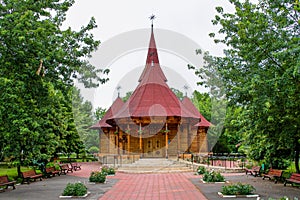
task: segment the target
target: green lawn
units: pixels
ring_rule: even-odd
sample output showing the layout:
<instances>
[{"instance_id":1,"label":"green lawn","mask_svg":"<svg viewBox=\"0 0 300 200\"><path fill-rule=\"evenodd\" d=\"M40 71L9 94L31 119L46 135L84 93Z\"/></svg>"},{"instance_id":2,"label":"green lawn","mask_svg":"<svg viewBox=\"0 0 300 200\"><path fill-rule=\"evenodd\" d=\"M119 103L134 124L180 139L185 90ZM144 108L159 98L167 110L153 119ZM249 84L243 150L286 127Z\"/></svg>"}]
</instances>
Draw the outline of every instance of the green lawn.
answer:
<instances>
[{"instance_id":1,"label":"green lawn","mask_svg":"<svg viewBox=\"0 0 300 200\"><path fill-rule=\"evenodd\" d=\"M0 176L3 175L8 175L9 179L13 180L17 180L18 175L17 172L17 168L15 167L8 168L8 167L1 166L0 169ZM25 167L21 167L21 171L23 171L21 172L30 170L33 168ZM38 171L37 172L38 174Z\"/></svg>"}]
</instances>

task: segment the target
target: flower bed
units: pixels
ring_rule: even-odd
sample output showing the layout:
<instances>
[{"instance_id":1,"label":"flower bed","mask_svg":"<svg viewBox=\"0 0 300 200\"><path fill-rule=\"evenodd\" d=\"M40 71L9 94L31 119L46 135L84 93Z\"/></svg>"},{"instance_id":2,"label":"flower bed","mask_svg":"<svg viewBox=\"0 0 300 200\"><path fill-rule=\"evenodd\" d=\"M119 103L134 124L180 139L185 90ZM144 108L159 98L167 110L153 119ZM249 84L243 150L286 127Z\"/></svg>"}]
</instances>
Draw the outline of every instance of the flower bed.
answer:
<instances>
[{"instance_id":1,"label":"flower bed","mask_svg":"<svg viewBox=\"0 0 300 200\"><path fill-rule=\"evenodd\" d=\"M58 197L61 198L85 198L89 195L89 191L88 193L87 188L83 183L79 182L78 183L71 184L73 183L68 183L61 196Z\"/></svg>"},{"instance_id":2,"label":"flower bed","mask_svg":"<svg viewBox=\"0 0 300 200\"><path fill-rule=\"evenodd\" d=\"M255 189L252 185L248 184L237 183L233 184L222 186L222 192L218 192L219 196L224 197L231 197L238 198L242 197L244 198L249 197L253 198L254 197L258 197L259 195L254 194Z\"/></svg>"},{"instance_id":3,"label":"flower bed","mask_svg":"<svg viewBox=\"0 0 300 200\"><path fill-rule=\"evenodd\" d=\"M203 177L202 179L204 183L208 182L209 183L213 183L220 182L224 183L225 181L224 175L223 177L220 173L221 172L216 172L212 170L212 171L209 172L207 171L204 172Z\"/></svg>"},{"instance_id":4,"label":"flower bed","mask_svg":"<svg viewBox=\"0 0 300 200\"><path fill-rule=\"evenodd\" d=\"M91 174L89 178L89 181L95 183L105 183L107 174L99 171L97 172L91 172Z\"/></svg>"},{"instance_id":5,"label":"flower bed","mask_svg":"<svg viewBox=\"0 0 300 200\"><path fill-rule=\"evenodd\" d=\"M106 174L107 175L115 175L115 169L113 167L103 166L101 170L101 172Z\"/></svg>"}]
</instances>

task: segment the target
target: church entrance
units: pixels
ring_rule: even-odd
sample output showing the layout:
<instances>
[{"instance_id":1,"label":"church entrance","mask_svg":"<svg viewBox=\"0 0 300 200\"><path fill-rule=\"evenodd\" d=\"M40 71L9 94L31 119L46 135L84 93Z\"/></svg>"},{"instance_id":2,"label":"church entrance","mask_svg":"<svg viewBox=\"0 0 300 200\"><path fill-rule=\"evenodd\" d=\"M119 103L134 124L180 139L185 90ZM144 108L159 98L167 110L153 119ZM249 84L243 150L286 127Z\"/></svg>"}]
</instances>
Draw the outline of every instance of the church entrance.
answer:
<instances>
[{"instance_id":1,"label":"church entrance","mask_svg":"<svg viewBox=\"0 0 300 200\"><path fill-rule=\"evenodd\" d=\"M144 157L149 158L159 158L164 157L163 149L165 142L165 140L162 134L160 133L157 134L151 137L145 138L143 139L144 145L143 144L144 152Z\"/></svg>"}]
</instances>

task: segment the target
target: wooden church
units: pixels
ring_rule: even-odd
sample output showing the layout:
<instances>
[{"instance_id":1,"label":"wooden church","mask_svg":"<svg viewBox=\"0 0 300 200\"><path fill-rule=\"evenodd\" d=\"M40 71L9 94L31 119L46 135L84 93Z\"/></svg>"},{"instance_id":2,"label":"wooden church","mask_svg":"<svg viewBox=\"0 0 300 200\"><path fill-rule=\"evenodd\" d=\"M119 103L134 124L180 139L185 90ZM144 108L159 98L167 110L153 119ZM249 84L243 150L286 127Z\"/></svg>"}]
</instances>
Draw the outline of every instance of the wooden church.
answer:
<instances>
[{"instance_id":1,"label":"wooden church","mask_svg":"<svg viewBox=\"0 0 300 200\"><path fill-rule=\"evenodd\" d=\"M100 142L99 155L137 155L144 158L165 158L174 157L184 153L207 153L208 149L207 140L207 133L210 123L199 112L187 96L183 100L179 100L167 84L167 79L160 66L152 25L151 34L146 63L143 71L138 80L139 84L126 102L123 102L121 98L117 97L102 119L90 128L99 129Z\"/></svg>"}]
</instances>

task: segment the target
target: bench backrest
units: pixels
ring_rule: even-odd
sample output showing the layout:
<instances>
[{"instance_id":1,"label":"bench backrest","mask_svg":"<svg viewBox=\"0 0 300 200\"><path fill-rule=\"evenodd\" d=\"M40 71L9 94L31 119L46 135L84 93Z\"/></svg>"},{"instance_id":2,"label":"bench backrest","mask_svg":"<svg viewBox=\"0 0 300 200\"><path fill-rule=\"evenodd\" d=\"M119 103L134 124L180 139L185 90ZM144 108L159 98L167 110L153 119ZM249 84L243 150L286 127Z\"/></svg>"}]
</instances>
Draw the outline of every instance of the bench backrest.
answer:
<instances>
[{"instance_id":1,"label":"bench backrest","mask_svg":"<svg viewBox=\"0 0 300 200\"><path fill-rule=\"evenodd\" d=\"M289 178L292 179L300 181L300 174L296 173L292 173L291 177Z\"/></svg>"},{"instance_id":2,"label":"bench backrest","mask_svg":"<svg viewBox=\"0 0 300 200\"><path fill-rule=\"evenodd\" d=\"M66 164L62 164L61 166L60 164L61 169L68 169L68 165Z\"/></svg>"},{"instance_id":3,"label":"bench backrest","mask_svg":"<svg viewBox=\"0 0 300 200\"><path fill-rule=\"evenodd\" d=\"M54 171L55 171L55 168L53 167L47 167L46 170L47 173Z\"/></svg>"},{"instance_id":4,"label":"bench backrest","mask_svg":"<svg viewBox=\"0 0 300 200\"><path fill-rule=\"evenodd\" d=\"M282 176L283 170L274 169L270 169L268 173L268 175L277 176L279 177Z\"/></svg>"},{"instance_id":5,"label":"bench backrest","mask_svg":"<svg viewBox=\"0 0 300 200\"><path fill-rule=\"evenodd\" d=\"M23 178L32 177L30 176L35 176L36 174L34 170L29 170L31 171L21 172L23 177Z\"/></svg>"},{"instance_id":6,"label":"bench backrest","mask_svg":"<svg viewBox=\"0 0 300 200\"><path fill-rule=\"evenodd\" d=\"M252 169L252 171L260 171L261 167L259 166L253 166Z\"/></svg>"},{"instance_id":7,"label":"bench backrest","mask_svg":"<svg viewBox=\"0 0 300 200\"><path fill-rule=\"evenodd\" d=\"M4 176L0 176L0 184L4 183L8 183L9 181L8 176L6 175L2 175Z\"/></svg>"},{"instance_id":8,"label":"bench backrest","mask_svg":"<svg viewBox=\"0 0 300 200\"><path fill-rule=\"evenodd\" d=\"M71 163L71 165L77 167L75 166L80 166L76 163Z\"/></svg>"}]
</instances>

